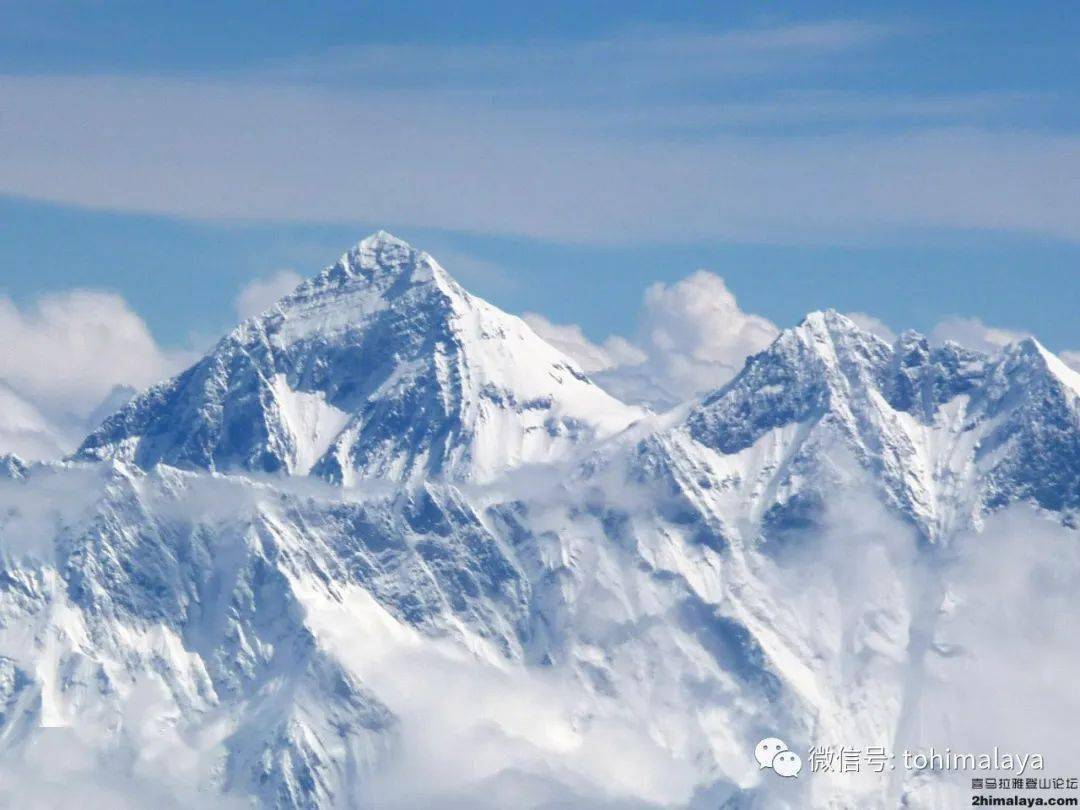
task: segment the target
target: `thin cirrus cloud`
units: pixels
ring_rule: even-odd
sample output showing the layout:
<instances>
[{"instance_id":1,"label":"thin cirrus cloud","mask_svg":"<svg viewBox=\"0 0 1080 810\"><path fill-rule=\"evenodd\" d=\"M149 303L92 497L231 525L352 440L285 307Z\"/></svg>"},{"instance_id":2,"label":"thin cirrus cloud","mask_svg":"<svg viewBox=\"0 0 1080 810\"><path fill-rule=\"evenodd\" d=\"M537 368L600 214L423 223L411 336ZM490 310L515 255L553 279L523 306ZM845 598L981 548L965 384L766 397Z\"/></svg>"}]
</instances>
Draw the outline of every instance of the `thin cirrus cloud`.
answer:
<instances>
[{"instance_id":1,"label":"thin cirrus cloud","mask_svg":"<svg viewBox=\"0 0 1080 810\"><path fill-rule=\"evenodd\" d=\"M967 97L898 97L843 93L828 86L831 73L852 66L881 43L912 33L850 20L709 34L644 29L584 43L427 47L400 45L338 50L316 59L269 63L240 73L190 76L7 76L0 79L0 193L80 206L203 219L378 223L599 244L725 239L793 243L879 240L917 229L990 230L1080 240L1080 137L985 124L987 119L1028 102L1014 95L986 92ZM786 89L793 75L803 80L799 92Z\"/></svg>"},{"instance_id":2,"label":"thin cirrus cloud","mask_svg":"<svg viewBox=\"0 0 1080 810\"><path fill-rule=\"evenodd\" d=\"M605 99L620 93L635 95L706 81L712 83L805 69L839 54L859 51L901 33L898 28L860 20L831 20L822 22L708 32L651 26L628 29L607 37L573 42L528 42L451 45L413 44L338 46L315 56L272 61L262 72L278 79L331 83L374 80L402 90L438 86L441 92L451 89L464 93L502 91L541 101L565 101L585 97L595 101L595 91L601 91Z\"/></svg>"}]
</instances>

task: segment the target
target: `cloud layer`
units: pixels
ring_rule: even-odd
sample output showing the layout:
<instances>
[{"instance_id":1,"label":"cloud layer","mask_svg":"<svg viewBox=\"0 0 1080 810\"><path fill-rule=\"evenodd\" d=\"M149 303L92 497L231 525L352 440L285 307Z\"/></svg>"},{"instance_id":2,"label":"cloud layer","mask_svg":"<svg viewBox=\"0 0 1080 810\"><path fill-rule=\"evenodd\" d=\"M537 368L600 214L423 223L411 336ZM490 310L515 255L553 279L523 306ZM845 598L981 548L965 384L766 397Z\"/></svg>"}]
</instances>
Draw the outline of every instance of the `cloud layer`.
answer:
<instances>
[{"instance_id":1,"label":"cloud layer","mask_svg":"<svg viewBox=\"0 0 1080 810\"><path fill-rule=\"evenodd\" d=\"M534 313L526 314L526 320L540 335L579 362L582 367L615 395L627 401L642 402L660 410L725 383L739 371L747 356L763 349L777 336L778 328L765 318L743 312L722 278L708 271L699 271L674 284L654 283L645 292L636 335L632 340L612 335L599 345L588 340L577 325L557 325Z\"/></svg>"},{"instance_id":2,"label":"cloud layer","mask_svg":"<svg viewBox=\"0 0 1080 810\"><path fill-rule=\"evenodd\" d=\"M938 323L931 332L930 337L936 344L952 341L969 348L988 353L993 353L1008 344L1024 338L1028 334L1012 330L985 325L979 318L954 316L944 319Z\"/></svg>"},{"instance_id":3,"label":"cloud layer","mask_svg":"<svg viewBox=\"0 0 1080 810\"><path fill-rule=\"evenodd\" d=\"M142 388L175 372L189 358L186 354L168 352L159 347L142 318L132 311L122 297L110 293L82 290L73 290L45 296L26 308L21 308L8 298L0 297L0 333L6 337L0 345L0 377L54 421L85 417L119 384Z\"/></svg>"},{"instance_id":4,"label":"cloud layer","mask_svg":"<svg viewBox=\"0 0 1080 810\"><path fill-rule=\"evenodd\" d=\"M779 333L778 327L766 318L743 311L721 277L708 271L699 271L674 284L654 283L645 293L635 335L631 339L612 335L599 344L591 341L577 324L555 324L540 314L526 313L523 317L540 336L571 357L604 388L625 402L642 403L660 411L722 386L737 374L749 356L766 348ZM929 333L930 341L938 345L949 340L992 355L1008 344L1026 337L1025 333L984 324L979 318L953 316L938 322ZM878 317L864 312L846 313L860 327L892 344L898 335ZM1080 371L1080 351L1064 351L1059 354L1065 363Z\"/></svg>"},{"instance_id":5,"label":"cloud layer","mask_svg":"<svg viewBox=\"0 0 1080 810\"><path fill-rule=\"evenodd\" d=\"M844 93L830 83L881 43L905 34L879 25L844 20L711 33L645 29L574 43L422 47L404 44L346 49L235 73L192 76L4 76L0 82L0 192L83 206L201 218L383 223L598 243L708 239L814 242L876 239L920 229L987 229L1080 240L1080 140L1075 135L1024 130L1003 113L1027 102L1011 93L942 98ZM802 90L788 90L795 76Z\"/></svg>"},{"instance_id":6,"label":"cloud layer","mask_svg":"<svg viewBox=\"0 0 1080 810\"><path fill-rule=\"evenodd\" d=\"M594 373L608 370L621 366L634 366L642 363L648 358L645 353L625 339L617 336L610 336L601 344L595 344L586 337L580 326L573 324L562 325L553 323L538 313L525 313L523 318L533 330L549 343L575 360L586 373Z\"/></svg>"}]
</instances>

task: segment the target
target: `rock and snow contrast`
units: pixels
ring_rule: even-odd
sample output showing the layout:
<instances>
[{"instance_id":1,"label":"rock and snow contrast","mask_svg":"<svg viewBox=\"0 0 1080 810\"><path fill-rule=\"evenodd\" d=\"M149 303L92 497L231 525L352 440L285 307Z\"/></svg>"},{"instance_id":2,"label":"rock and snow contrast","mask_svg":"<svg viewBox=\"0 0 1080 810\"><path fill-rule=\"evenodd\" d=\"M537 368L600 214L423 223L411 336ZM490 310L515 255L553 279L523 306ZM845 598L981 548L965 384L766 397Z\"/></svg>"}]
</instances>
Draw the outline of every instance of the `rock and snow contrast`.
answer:
<instances>
[{"instance_id":1,"label":"rock and snow contrast","mask_svg":"<svg viewBox=\"0 0 1080 810\"><path fill-rule=\"evenodd\" d=\"M82 458L121 458L147 468L159 463L188 468L312 474L342 484L371 479L402 481L438 476L461 481L487 481L519 466L562 459L581 446L618 432L642 414L595 387L573 362L539 338L526 324L466 292L429 256L382 231L357 245L337 262L264 313L240 325L188 372L142 395L87 439L80 452Z\"/></svg>"},{"instance_id":2,"label":"rock and snow contrast","mask_svg":"<svg viewBox=\"0 0 1080 810\"><path fill-rule=\"evenodd\" d=\"M1064 776L1080 755L1071 730L1046 717L1039 737L1021 719L1042 711L1080 720L1074 673L1080 561L1075 525L1080 499L1080 377L1032 339L988 355L906 332L891 346L834 312L814 313L780 335L725 387L659 415L620 403L520 320L465 292L431 257L379 232L266 311L238 326L189 370L139 395L109 418L63 463L0 457L0 789L23 806L188 807L938 808L966 805L966 775L928 770L773 778L753 760L757 740L776 735L803 752L813 745L983 750L1023 744Z\"/></svg>"}]
</instances>

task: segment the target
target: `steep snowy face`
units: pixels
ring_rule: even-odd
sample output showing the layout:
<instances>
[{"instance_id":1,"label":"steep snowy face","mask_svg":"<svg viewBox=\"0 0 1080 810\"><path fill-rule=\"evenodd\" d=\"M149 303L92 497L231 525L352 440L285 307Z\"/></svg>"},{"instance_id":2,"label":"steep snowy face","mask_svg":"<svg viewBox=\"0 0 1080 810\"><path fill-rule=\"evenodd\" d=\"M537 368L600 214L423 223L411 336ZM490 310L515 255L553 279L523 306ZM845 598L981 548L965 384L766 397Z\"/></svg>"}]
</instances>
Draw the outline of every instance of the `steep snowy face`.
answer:
<instances>
[{"instance_id":1,"label":"steep snowy face","mask_svg":"<svg viewBox=\"0 0 1080 810\"><path fill-rule=\"evenodd\" d=\"M26 476L27 467L25 463L18 455L12 454L0 455L0 478L4 478L12 480L20 479Z\"/></svg>"},{"instance_id":2,"label":"steep snowy face","mask_svg":"<svg viewBox=\"0 0 1080 810\"><path fill-rule=\"evenodd\" d=\"M0 761L11 763L41 737L43 727L76 730L93 750L120 762L118 774L203 794L199 807L221 791L263 807L440 807L450 788L424 784L428 775L446 780L444 759L479 800L461 799L460 807L545 806L486 797L487 788L520 769L519 789L544 774L593 798L564 802L579 807L612 806L611 797L627 796L627 806L683 806L700 780L732 794L743 775L758 726L802 728L799 709L739 616L721 610L729 565L719 550L700 543L703 527L664 520L650 490L610 492L611 500L558 474L484 488L431 482L382 494L290 479L182 472L162 464L147 473L125 464L35 465L24 478L0 483L0 676L11 668L9 693ZM378 784L396 767L420 797L383 801ZM437 753L437 768L423 760L428 748ZM633 767L611 767L625 757Z\"/></svg>"},{"instance_id":3,"label":"steep snowy face","mask_svg":"<svg viewBox=\"0 0 1080 810\"><path fill-rule=\"evenodd\" d=\"M1080 507L1080 376L1033 339L1025 339L1007 349L988 371L983 385L969 410L972 424L984 425L984 437L975 454L975 460L984 480L983 495L986 505L993 508L1021 499L1030 499L1051 510L1072 510Z\"/></svg>"},{"instance_id":4,"label":"steep snowy face","mask_svg":"<svg viewBox=\"0 0 1080 810\"><path fill-rule=\"evenodd\" d=\"M642 469L681 475L678 484L717 504L729 519L756 521L767 536L811 523L828 489L842 482L845 473L836 453L852 458L878 482L884 502L917 525L926 539L937 540L979 521L982 513L1025 499L1055 511L1080 507L1080 410L1077 375L1034 340L1023 340L992 357L951 344L933 348L919 333L905 332L892 347L835 312L811 313L800 325L781 334L767 350L750 358L742 372L728 385L694 405L680 424L645 439L640 450Z\"/></svg>"},{"instance_id":5,"label":"steep snowy face","mask_svg":"<svg viewBox=\"0 0 1080 810\"><path fill-rule=\"evenodd\" d=\"M81 456L117 462L22 465L15 457L0 457L0 755L7 772L37 773L52 730L77 735L88 752L79 779L100 769L200 806L219 794L269 807L577 806L896 808L955 806L957 801L911 798L932 783L924 773L865 785L821 775L779 782L753 762L754 743L776 733L799 752L814 744L922 746L909 729L981 717L986 705L958 718L945 700L1001 658L995 636L1033 608L1025 584L1061 590L1035 618L1075 615L1076 535L1060 514L1077 506L1079 378L1033 340L990 356L905 333L892 347L834 313L815 313L752 359L729 386L669 414L648 416L606 440L638 415L601 393L524 325L463 292L430 258L379 234L226 338L194 368L134 401L86 441ZM976 599L993 569L1009 570L1019 549L1047 555L994 614ZM993 511L1017 500L1048 508L1005 532L992 555L965 528L1008 518ZM385 476L408 486L342 488L320 481L246 475L247 470L316 475L335 483ZM586 461L499 475L524 463L565 458L590 448ZM1052 659L1070 696L1072 637ZM977 695L1013 694L1018 681L989 678ZM1014 541L1041 526L1059 546ZM527 801L537 784L562 791Z\"/></svg>"},{"instance_id":6,"label":"steep snowy face","mask_svg":"<svg viewBox=\"0 0 1080 810\"><path fill-rule=\"evenodd\" d=\"M432 475L481 482L520 465L564 459L580 444L616 433L640 416L640 411L618 402L589 381L574 362L543 341L524 322L465 292L430 256L381 231L361 243L266 312L240 325L190 370L135 399L86 440L77 455L83 459L122 458L147 468L161 462L184 468L233 469L315 475L341 484L372 477L403 481Z\"/></svg>"},{"instance_id":7,"label":"steep snowy face","mask_svg":"<svg viewBox=\"0 0 1080 810\"><path fill-rule=\"evenodd\" d=\"M891 353L887 344L875 336L861 331L853 322L835 312L811 313L797 328L783 332L766 351L749 358L743 370L730 385L706 397L687 419L688 430L696 440L723 453L734 453L752 445L764 433L784 425L818 419L832 413L845 425L851 425L855 416L851 409L855 402L866 399L871 391L883 387Z\"/></svg>"}]
</instances>

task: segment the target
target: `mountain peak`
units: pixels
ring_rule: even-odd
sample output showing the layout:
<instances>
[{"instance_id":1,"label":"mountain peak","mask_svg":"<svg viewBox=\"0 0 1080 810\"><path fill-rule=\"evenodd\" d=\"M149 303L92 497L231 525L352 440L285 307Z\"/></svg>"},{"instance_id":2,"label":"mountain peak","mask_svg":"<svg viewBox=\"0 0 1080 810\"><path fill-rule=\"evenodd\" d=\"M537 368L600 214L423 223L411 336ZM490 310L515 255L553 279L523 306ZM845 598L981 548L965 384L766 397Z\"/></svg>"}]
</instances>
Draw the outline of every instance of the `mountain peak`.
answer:
<instances>
[{"instance_id":1,"label":"mountain peak","mask_svg":"<svg viewBox=\"0 0 1080 810\"><path fill-rule=\"evenodd\" d=\"M405 241L394 235L384 229L379 229L359 242L357 246L366 245L370 246L381 245L389 245L400 246L412 249L411 245Z\"/></svg>"},{"instance_id":2,"label":"mountain peak","mask_svg":"<svg viewBox=\"0 0 1080 810\"><path fill-rule=\"evenodd\" d=\"M380 293L384 293L401 280L416 284L439 282L443 285L452 285L460 294L464 293L432 257L386 231L380 230L362 240L341 256L338 261L301 286L291 298L303 300L332 288L341 288L359 283L371 285ZM402 292L409 285L405 282L398 289Z\"/></svg>"},{"instance_id":3,"label":"mountain peak","mask_svg":"<svg viewBox=\"0 0 1080 810\"><path fill-rule=\"evenodd\" d=\"M1027 498L1051 510L1080 506L1080 482L1075 471L1080 449L1080 375L1035 340L1027 337L989 356L951 342L934 348L919 332L904 332L891 346L837 312L810 312L797 327L785 331L764 351L750 358L742 371L728 385L703 399L685 418L684 428L697 443L730 456L762 442L784 445L788 461L780 467L814 478L806 469L807 459L823 459L827 447L843 445L879 480L888 502L915 521L928 538L943 536L952 526L964 524L980 511ZM798 488L798 474L779 487ZM777 430L798 424L786 436Z\"/></svg>"},{"instance_id":4,"label":"mountain peak","mask_svg":"<svg viewBox=\"0 0 1080 810\"><path fill-rule=\"evenodd\" d=\"M831 331L860 331L859 327L851 319L834 309L829 308L822 310L815 310L807 313L795 328L806 327L814 329L825 329Z\"/></svg>"},{"instance_id":5,"label":"mountain peak","mask_svg":"<svg viewBox=\"0 0 1080 810\"><path fill-rule=\"evenodd\" d=\"M365 268L398 268L415 263L427 255L416 249L410 244L384 230L379 230L358 242L355 246L345 253L343 258L348 256L350 265Z\"/></svg>"},{"instance_id":6,"label":"mountain peak","mask_svg":"<svg viewBox=\"0 0 1080 810\"><path fill-rule=\"evenodd\" d=\"M619 431L642 414L595 387L573 361L545 342L522 321L467 293L428 255L383 231L367 238L262 315L237 327L191 369L137 398L86 439L77 456L84 458L121 458L147 468L159 463L206 469L234 469L316 475L341 484L372 477L400 480L444 475L458 480L484 480L523 464L560 460L588 441Z\"/></svg>"},{"instance_id":7,"label":"mountain peak","mask_svg":"<svg viewBox=\"0 0 1080 810\"><path fill-rule=\"evenodd\" d=\"M843 345L870 345L879 350L888 345L883 339L861 327L845 315L833 309L828 309L810 312L793 328L785 331L811 348L814 344Z\"/></svg>"},{"instance_id":8,"label":"mountain peak","mask_svg":"<svg viewBox=\"0 0 1080 810\"><path fill-rule=\"evenodd\" d=\"M1040 343L1036 338L1028 336L1006 346L1002 351L1005 365L1022 364L1045 373L1062 385L1064 389L1076 397L1080 397L1080 373L1070 367L1056 355Z\"/></svg>"}]
</instances>

